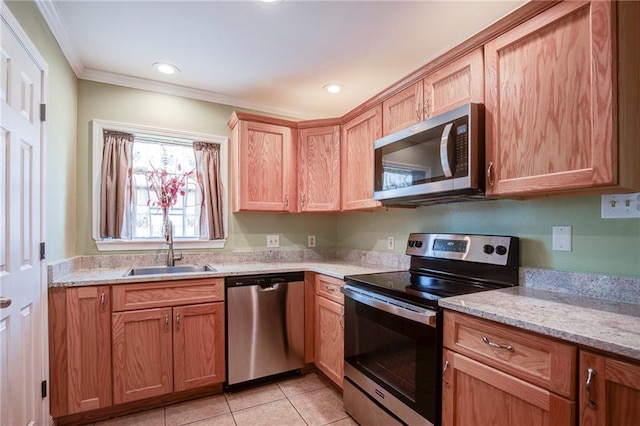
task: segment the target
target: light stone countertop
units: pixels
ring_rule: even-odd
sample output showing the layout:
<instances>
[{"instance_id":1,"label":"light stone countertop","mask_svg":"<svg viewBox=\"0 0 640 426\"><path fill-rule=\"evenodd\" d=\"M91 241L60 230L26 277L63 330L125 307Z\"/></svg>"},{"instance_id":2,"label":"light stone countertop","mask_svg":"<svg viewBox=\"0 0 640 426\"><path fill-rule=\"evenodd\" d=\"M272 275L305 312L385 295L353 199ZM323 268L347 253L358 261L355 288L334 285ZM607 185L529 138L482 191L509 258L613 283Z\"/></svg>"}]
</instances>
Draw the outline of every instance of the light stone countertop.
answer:
<instances>
[{"instance_id":1,"label":"light stone countertop","mask_svg":"<svg viewBox=\"0 0 640 426\"><path fill-rule=\"evenodd\" d=\"M210 265L217 270L213 272L201 272L124 276L129 268L100 268L76 270L58 279L49 282L49 287L61 287L118 284L155 281L153 282L202 278L210 278L241 275L309 271L326 275L341 279L348 275L393 271L399 269L388 266L367 264L340 260L333 261L300 261L278 262L216 263Z\"/></svg>"},{"instance_id":2,"label":"light stone countertop","mask_svg":"<svg viewBox=\"0 0 640 426\"><path fill-rule=\"evenodd\" d=\"M477 293L441 299L438 304L445 308L487 319L572 342L580 345L613 353L640 361L640 305L593 298L576 295L529 288L521 286L512 288Z\"/></svg>"}]
</instances>

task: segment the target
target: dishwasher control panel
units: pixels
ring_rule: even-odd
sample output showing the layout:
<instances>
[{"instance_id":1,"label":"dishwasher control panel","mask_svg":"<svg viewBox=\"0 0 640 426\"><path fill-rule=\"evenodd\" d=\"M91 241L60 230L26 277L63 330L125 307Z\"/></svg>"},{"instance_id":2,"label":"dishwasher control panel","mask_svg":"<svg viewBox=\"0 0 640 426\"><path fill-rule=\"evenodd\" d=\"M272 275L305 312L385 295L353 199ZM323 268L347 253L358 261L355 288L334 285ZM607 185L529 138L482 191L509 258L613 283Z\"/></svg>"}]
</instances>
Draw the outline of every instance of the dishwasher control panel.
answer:
<instances>
[{"instance_id":1,"label":"dishwasher control panel","mask_svg":"<svg viewBox=\"0 0 640 426\"><path fill-rule=\"evenodd\" d=\"M287 273L264 274L258 275L236 276L230 276L225 278L225 284L227 288L242 286L256 286L267 287L286 282L295 282L304 281L304 272L289 272Z\"/></svg>"}]
</instances>

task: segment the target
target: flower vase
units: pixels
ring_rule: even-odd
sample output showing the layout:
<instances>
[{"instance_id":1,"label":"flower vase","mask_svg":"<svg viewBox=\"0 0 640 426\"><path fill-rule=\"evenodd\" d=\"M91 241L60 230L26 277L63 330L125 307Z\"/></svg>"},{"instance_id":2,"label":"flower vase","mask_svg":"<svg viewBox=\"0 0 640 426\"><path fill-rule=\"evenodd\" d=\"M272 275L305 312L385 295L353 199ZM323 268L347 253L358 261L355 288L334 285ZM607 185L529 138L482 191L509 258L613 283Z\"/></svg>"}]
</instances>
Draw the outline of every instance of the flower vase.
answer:
<instances>
[{"instance_id":1,"label":"flower vase","mask_svg":"<svg viewBox=\"0 0 640 426\"><path fill-rule=\"evenodd\" d=\"M169 215L169 208L167 207L163 207L161 208L162 212L162 216L163 220L162 225L162 237L167 240L168 234L170 232Z\"/></svg>"}]
</instances>

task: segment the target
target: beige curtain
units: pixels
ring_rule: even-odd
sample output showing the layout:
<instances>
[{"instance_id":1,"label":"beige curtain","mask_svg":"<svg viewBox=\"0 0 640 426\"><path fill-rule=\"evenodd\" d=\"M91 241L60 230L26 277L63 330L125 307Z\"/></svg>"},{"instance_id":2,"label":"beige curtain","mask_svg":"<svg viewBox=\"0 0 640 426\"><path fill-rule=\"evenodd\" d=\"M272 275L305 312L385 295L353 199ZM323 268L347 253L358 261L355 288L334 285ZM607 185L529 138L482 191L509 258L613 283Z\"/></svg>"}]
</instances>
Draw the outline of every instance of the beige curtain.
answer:
<instances>
[{"instance_id":1,"label":"beige curtain","mask_svg":"<svg viewBox=\"0 0 640 426\"><path fill-rule=\"evenodd\" d=\"M132 232L131 210L129 206L132 198L132 149L135 135L111 131L104 131L104 139L101 180L100 234L102 238L109 238L130 239Z\"/></svg>"},{"instance_id":2,"label":"beige curtain","mask_svg":"<svg viewBox=\"0 0 640 426\"><path fill-rule=\"evenodd\" d=\"M195 142L193 145L195 154L197 178L201 188L202 194L202 205L200 219L200 239L211 240L225 238L223 223L223 194L224 194L221 177L220 166L220 147L218 144L202 142Z\"/></svg>"}]
</instances>

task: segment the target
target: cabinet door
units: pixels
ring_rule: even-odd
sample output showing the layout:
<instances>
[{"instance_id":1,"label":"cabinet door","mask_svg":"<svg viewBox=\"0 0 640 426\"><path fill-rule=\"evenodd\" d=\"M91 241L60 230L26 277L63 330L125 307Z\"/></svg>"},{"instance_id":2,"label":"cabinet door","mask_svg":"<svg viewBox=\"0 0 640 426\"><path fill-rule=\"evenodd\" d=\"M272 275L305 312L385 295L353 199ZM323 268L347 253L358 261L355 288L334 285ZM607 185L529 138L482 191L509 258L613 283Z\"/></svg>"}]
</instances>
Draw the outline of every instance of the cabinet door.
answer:
<instances>
[{"instance_id":1,"label":"cabinet door","mask_svg":"<svg viewBox=\"0 0 640 426\"><path fill-rule=\"evenodd\" d=\"M582 351L580 355L580 377L579 386L580 406L579 413L581 425L603 426L624 425L637 425L640 418L640 364L631 364L588 352ZM591 371L591 381L589 378Z\"/></svg>"},{"instance_id":2,"label":"cabinet door","mask_svg":"<svg viewBox=\"0 0 640 426\"><path fill-rule=\"evenodd\" d=\"M424 80L424 119L432 117L467 103L484 103L484 61L482 48L479 48L461 58L446 65L442 68L428 75Z\"/></svg>"},{"instance_id":3,"label":"cabinet door","mask_svg":"<svg viewBox=\"0 0 640 426\"><path fill-rule=\"evenodd\" d=\"M112 405L111 348L110 286L96 287L49 288L49 330L50 410L53 418Z\"/></svg>"},{"instance_id":4,"label":"cabinet door","mask_svg":"<svg viewBox=\"0 0 640 426\"><path fill-rule=\"evenodd\" d=\"M294 138L292 129L283 126L247 121L240 121L238 141L239 149L238 186L235 200L234 211L296 211L297 207L296 193L295 152Z\"/></svg>"},{"instance_id":5,"label":"cabinet door","mask_svg":"<svg viewBox=\"0 0 640 426\"><path fill-rule=\"evenodd\" d=\"M172 308L157 308L144 310L114 313L112 319L113 341L113 397L116 404L137 400L173 392L172 328Z\"/></svg>"},{"instance_id":6,"label":"cabinet door","mask_svg":"<svg viewBox=\"0 0 640 426\"><path fill-rule=\"evenodd\" d=\"M420 81L404 89L383 102L383 137L421 122L423 119L423 83Z\"/></svg>"},{"instance_id":7,"label":"cabinet door","mask_svg":"<svg viewBox=\"0 0 640 426\"><path fill-rule=\"evenodd\" d=\"M180 391L223 382L225 378L225 368L224 303L208 303L210 304L193 305L173 308L174 343L174 391Z\"/></svg>"},{"instance_id":8,"label":"cabinet door","mask_svg":"<svg viewBox=\"0 0 640 426\"><path fill-rule=\"evenodd\" d=\"M457 353L445 349L443 356L443 405L442 424L446 426L487 425L510 425L571 426L575 424L575 403L550 392L480 363Z\"/></svg>"},{"instance_id":9,"label":"cabinet door","mask_svg":"<svg viewBox=\"0 0 640 426\"><path fill-rule=\"evenodd\" d=\"M299 197L300 211L308 212L331 211L340 211L340 126L327 126L318 128L303 129L299 131L298 147L299 159L298 165L299 171Z\"/></svg>"},{"instance_id":10,"label":"cabinet door","mask_svg":"<svg viewBox=\"0 0 640 426\"><path fill-rule=\"evenodd\" d=\"M378 105L343 125L341 143L341 186L342 210L353 210L368 209L379 207L381 203L373 199L374 177L374 155L373 142L381 137L382 129L381 119L382 115L382 106Z\"/></svg>"},{"instance_id":11,"label":"cabinet door","mask_svg":"<svg viewBox=\"0 0 640 426\"><path fill-rule=\"evenodd\" d=\"M344 307L337 303L326 299L322 297L316 297L316 331L315 354L315 363L317 367L337 385L342 388L343 377L344 373Z\"/></svg>"},{"instance_id":12,"label":"cabinet door","mask_svg":"<svg viewBox=\"0 0 640 426\"><path fill-rule=\"evenodd\" d=\"M612 95L613 97L611 1L561 2L485 45L486 101L486 148L488 169L486 193L496 195L522 195L601 186L613 183L616 177Z\"/></svg>"}]
</instances>

